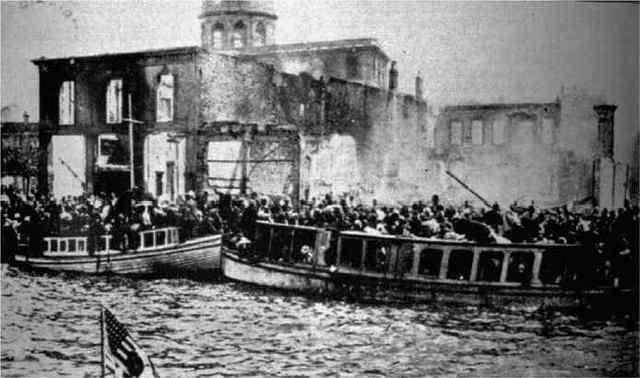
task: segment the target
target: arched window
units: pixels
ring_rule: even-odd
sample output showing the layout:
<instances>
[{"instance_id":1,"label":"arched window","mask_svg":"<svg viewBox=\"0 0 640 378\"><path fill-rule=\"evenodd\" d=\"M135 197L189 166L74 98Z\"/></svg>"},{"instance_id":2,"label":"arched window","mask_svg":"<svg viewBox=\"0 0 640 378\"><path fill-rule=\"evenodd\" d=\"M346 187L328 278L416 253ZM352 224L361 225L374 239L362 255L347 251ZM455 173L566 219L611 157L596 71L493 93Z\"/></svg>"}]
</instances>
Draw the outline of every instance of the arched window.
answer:
<instances>
[{"instance_id":1,"label":"arched window","mask_svg":"<svg viewBox=\"0 0 640 378\"><path fill-rule=\"evenodd\" d=\"M266 29L263 23L259 22L256 26L255 33L254 46L262 46L266 45L266 35L267 37Z\"/></svg>"},{"instance_id":2,"label":"arched window","mask_svg":"<svg viewBox=\"0 0 640 378\"><path fill-rule=\"evenodd\" d=\"M243 48L245 45L246 28L245 25L242 21L238 21L234 26L233 28L232 39L231 43L233 48Z\"/></svg>"},{"instance_id":3,"label":"arched window","mask_svg":"<svg viewBox=\"0 0 640 378\"><path fill-rule=\"evenodd\" d=\"M224 25L221 23L216 23L213 28L212 33L212 44L214 48L221 48L223 47Z\"/></svg>"}]
</instances>

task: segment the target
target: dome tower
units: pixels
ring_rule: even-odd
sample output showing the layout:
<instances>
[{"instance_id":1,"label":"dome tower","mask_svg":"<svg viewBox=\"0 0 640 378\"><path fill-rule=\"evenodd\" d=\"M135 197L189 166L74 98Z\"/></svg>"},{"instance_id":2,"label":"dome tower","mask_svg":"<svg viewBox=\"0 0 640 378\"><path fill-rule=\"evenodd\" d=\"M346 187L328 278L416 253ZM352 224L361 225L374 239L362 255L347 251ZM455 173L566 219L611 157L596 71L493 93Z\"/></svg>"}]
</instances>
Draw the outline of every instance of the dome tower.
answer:
<instances>
[{"instance_id":1,"label":"dome tower","mask_svg":"<svg viewBox=\"0 0 640 378\"><path fill-rule=\"evenodd\" d=\"M248 48L274 44L274 31L277 18L274 9L273 1L246 1L204 0L202 5L201 24L201 35L202 47L211 51L218 50L240 50Z\"/></svg>"}]
</instances>

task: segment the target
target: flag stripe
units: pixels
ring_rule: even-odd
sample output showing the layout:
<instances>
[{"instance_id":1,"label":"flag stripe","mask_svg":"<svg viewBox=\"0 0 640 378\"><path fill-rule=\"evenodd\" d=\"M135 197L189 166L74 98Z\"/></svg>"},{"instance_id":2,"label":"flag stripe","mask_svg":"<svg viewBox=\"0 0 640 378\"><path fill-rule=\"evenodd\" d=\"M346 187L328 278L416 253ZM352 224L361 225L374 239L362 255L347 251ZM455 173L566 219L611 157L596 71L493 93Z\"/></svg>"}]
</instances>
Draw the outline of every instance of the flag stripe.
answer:
<instances>
[{"instance_id":1,"label":"flag stripe","mask_svg":"<svg viewBox=\"0 0 640 378\"><path fill-rule=\"evenodd\" d=\"M106 367L113 364L112 370L116 370L119 367L124 370L127 375L137 377L144 371L146 357L129 333L125 326L119 322L111 312L107 309L103 308L104 329L106 335L103 340L103 346L105 353L105 358L104 363Z\"/></svg>"}]
</instances>

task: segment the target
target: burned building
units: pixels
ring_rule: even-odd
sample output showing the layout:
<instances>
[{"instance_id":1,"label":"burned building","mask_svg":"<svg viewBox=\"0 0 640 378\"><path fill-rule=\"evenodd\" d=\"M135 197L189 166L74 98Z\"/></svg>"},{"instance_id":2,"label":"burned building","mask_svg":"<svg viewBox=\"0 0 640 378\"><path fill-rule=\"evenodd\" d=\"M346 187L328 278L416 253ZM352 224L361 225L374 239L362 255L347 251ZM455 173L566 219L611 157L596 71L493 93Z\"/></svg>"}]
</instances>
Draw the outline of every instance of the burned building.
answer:
<instances>
[{"instance_id":1,"label":"burned building","mask_svg":"<svg viewBox=\"0 0 640 378\"><path fill-rule=\"evenodd\" d=\"M516 201L551 206L589 199L606 207L619 206L628 195L627 168L613 160L614 107L600 97L565 90L554 100L542 103L506 103L445 106L436 116L428 112L419 75L415 80L415 94L398 93L398 70L374 39L358 39L277 45L274 39L277 16L270 1L203 1L201 17L201 45L152 51L34 60L40 72L41 190L51 190L55 196L93 192L123 191L129 187L132 168L135 183L156 196L173 200L191 190L246 192L287 195L295 199L316 197L329 193L349 193L365 201L373 199L393 203L425 199L435 192L454 202L474 197L446 173L451 172L492 202L507 204ZM129 139L129 118L135 120Z\"/></svg>"},{"instance_id":2,"label":"burned building","mask_svg":"<svg viewBox=\"0 0 640 378\"><path fill-rule=\"evenodd\" d=\"M81 194L85 189L89 192L121 192L129 187L130 169L130 151L133 150L135 184L141 185L146 182L176 195L184 192L187 186L185 181L191 177L185 135L192 133L198 125L198 90L196 58L199 51L197 47L55 59L40 59L34 60L40 71L40 110L42 146L48 148L41 158L41 182L57 196ZM130 139L127 118L135 118L143 123L133 126L133 149L129 145Z\"/></svg>"},{"instance_id":3,"label":"burned building","mask_svg":"<svg viewBox=\"0 0 640 378\"><path fill-rule=\"evenodd\" d=\"M435 119L433 144L427 151L429 160L425 187L452 201L476 199L463 187L448 175L447 171L460 178L484 196L488 202L496 202L506 205L515 202L528 205L532 201L542 206L556 206L578 202L595 203L608 208L622 206L628 179L626 165L615 162L613 152L614 114L617 106L607 105L603 97L591 95L575 88L563 89L555 101L538 103L508 103L447 106Z\"/></svg>"},{"instance_id":4,"label":"burned building","mask_svg":"<svg viewBox=\"0 0 640 378\"><path fill-rule=\"evenodd\" d=\"M58 196L79 194L83 192L119 192L128 188L132 168L135 183L156 196L172 200L190 190L254 191L269 194L284 194L295 198L315 196L330 192L349 192L375 196L384 191L390 201L398 189L400 177L410 183L413 175L400 163L417 149L419 133L424 131L426 103L419 97L397 93L397 74L388 75L388 58L372 39L321 42L302 45L275 45L273 39L276 17L269 2L231 1L204 1L201 15L202 45L196 46L139 52L34 60L40 76L41 189Z\"/></svg>"}]
</instances>

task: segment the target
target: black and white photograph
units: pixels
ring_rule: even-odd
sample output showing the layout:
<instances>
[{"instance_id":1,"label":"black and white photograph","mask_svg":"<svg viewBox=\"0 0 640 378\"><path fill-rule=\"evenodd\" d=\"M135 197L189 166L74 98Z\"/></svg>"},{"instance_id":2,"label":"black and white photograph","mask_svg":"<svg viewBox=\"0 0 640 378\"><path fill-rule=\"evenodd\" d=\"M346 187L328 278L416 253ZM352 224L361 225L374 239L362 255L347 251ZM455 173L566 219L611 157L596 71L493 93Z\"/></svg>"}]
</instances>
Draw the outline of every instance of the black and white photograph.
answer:
<instances>
[{"instance_id":1,"label":"black and white photograph","mask_svg":"<svg viewBox=\"0 0 640 378\"><path fill-rule=\"evenodd\" d=\"M640 135L640 3L633 1L576 1L269 0L0 0L1 212L0 377L14 377L639 377Z\"/></svg>"}]
</instances>

